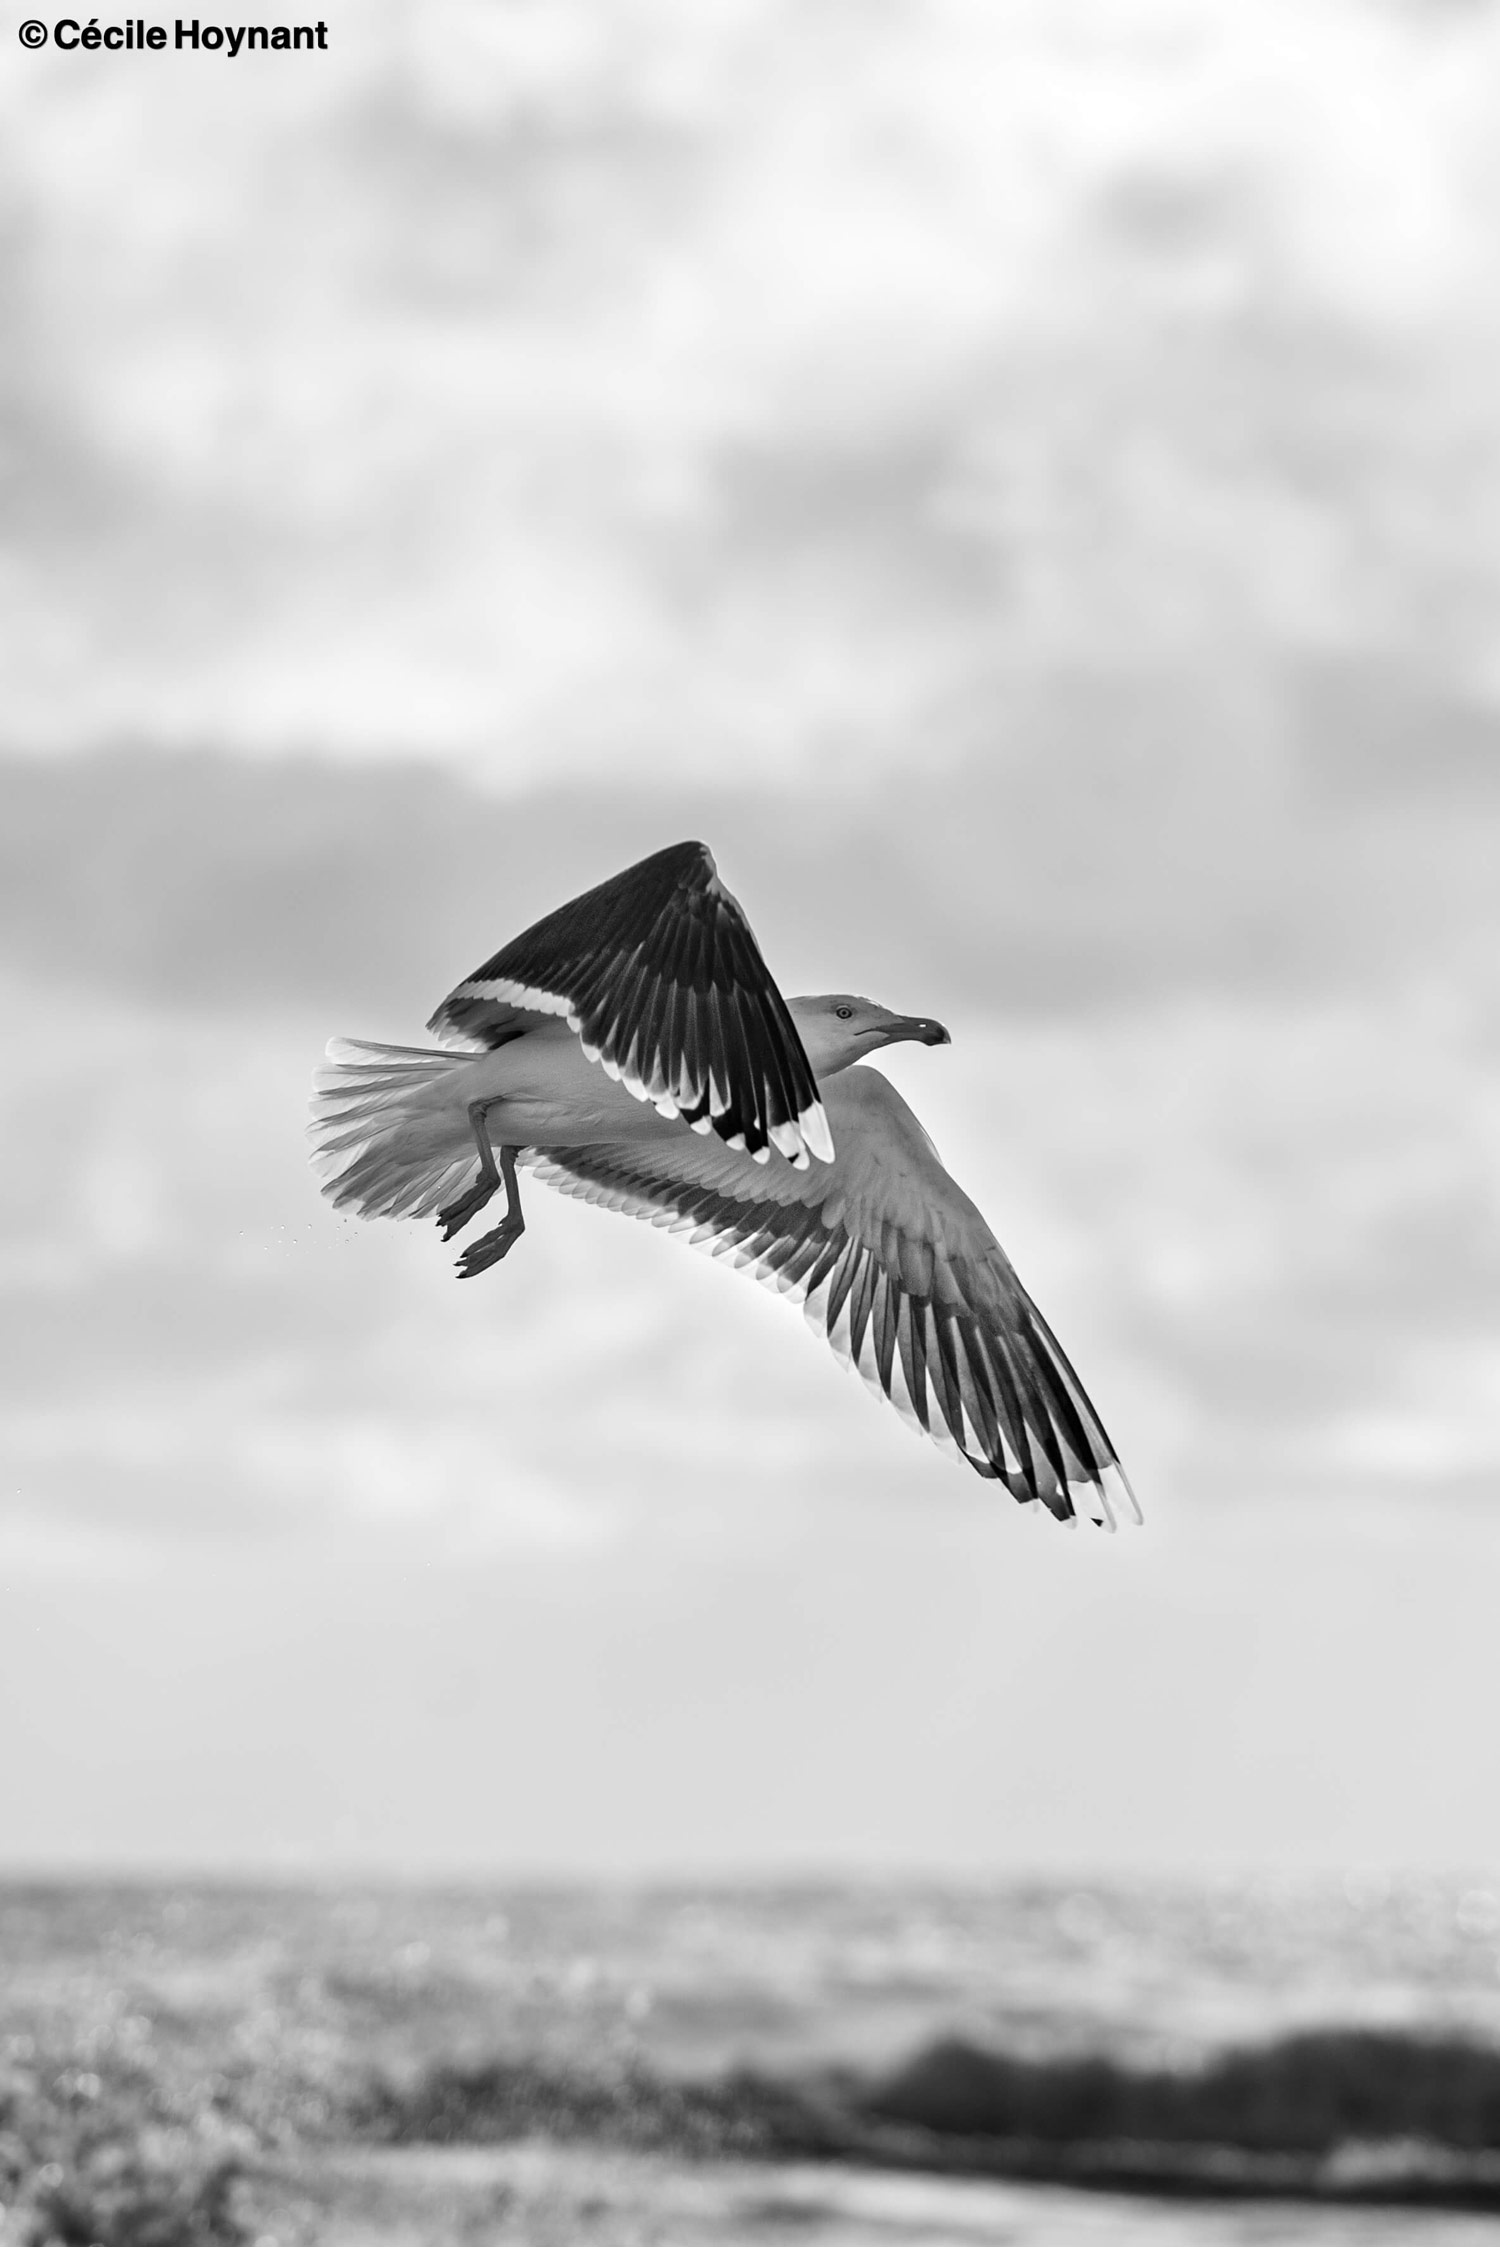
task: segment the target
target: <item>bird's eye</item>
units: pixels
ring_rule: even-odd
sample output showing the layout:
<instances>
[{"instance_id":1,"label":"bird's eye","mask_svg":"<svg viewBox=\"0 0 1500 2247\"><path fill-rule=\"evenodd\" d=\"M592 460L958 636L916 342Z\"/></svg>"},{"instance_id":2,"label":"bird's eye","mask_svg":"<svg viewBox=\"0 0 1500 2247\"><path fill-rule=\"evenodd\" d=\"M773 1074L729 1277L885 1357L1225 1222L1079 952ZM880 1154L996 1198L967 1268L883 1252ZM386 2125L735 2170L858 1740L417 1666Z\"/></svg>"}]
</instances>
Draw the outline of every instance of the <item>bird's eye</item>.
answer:
<instances>
[{"instance_id":1,"label":"bird's eye","mask_svg":"<svg viewBox=\"0 0 1500 2247\"><path fill-rule=\"evenodd\" d=\"M852 1019L854 1012L853 1007L846 1004L842 1004L835 1007L834 1012L836 1017L843 1020Z\"/></svg>"}]
</instances>

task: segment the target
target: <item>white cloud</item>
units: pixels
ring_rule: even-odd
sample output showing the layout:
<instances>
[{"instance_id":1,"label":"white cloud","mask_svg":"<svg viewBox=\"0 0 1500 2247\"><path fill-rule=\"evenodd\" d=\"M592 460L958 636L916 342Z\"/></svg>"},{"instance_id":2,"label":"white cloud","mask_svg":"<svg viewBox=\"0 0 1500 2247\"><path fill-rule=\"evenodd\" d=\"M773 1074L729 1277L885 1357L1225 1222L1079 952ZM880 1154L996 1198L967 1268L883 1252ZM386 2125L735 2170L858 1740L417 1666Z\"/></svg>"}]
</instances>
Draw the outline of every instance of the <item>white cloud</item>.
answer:
<instances>
[{"instance_id":1,"label":"white cloud","mask_svg":"<svg viewBox=\"0 0 1500 2247\"><path fill-rule=\"evenodd\" d=\"M780 768L898 761L997 672L1116 655L1216 662L1311 646L1403 652L1489 693L1495 618L1496 348L1484 294L1500 212L1488 131L1500 44L1481 12L1446 27L1342 0L1268 6L895 7L870 20L798 5L632 9L592 0L562 9L336 10L330 67L293 85L163 67L115 94L36 57L8 124L29 247L18 330L17 444L30 478L11 564L8 694L18 730L44 744L136 730L170 740L455 755L502 781L566 769L713 770L729 755Z\"/></svg>"}]
</instances>

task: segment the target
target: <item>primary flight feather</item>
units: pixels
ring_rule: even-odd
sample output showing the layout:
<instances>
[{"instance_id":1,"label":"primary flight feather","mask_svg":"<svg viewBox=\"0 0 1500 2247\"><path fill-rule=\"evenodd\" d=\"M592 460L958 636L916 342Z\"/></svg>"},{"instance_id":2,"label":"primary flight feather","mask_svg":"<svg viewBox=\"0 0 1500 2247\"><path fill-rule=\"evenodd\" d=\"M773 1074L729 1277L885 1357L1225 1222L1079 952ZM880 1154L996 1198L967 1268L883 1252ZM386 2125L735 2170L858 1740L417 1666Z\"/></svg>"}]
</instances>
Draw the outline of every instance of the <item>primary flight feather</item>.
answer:
<instances>
[{"instance_id":1,"label":"primary flight feather","mask_svg":"<svg viewBox=\"0 0 1500 2247\"><path fill-rule=\"evenodd\" d=\"M1113 1445L1073 1369L978 1210L949 1176L910 1108L864 1057L900 1040L947 1044L944 1026L841 994L784 1000L706 846L692 841L655 853L540 920L454 988L427 1024L448 1050L333 1040L314 1098L313 1157L328 1198L365 1216L435 1217L449 1240L505 1187L506 1217L462 1252L457 1271L470 1278L502 1259L524 1230L516 1170L527 1170L555 1189L679 1232L801 1302L812 1326L916 1427L1016 1496L1070 1520L1079 1511L1112 1528L1112 1496L1140 1519Z\"/></svg>"}]
</instances>

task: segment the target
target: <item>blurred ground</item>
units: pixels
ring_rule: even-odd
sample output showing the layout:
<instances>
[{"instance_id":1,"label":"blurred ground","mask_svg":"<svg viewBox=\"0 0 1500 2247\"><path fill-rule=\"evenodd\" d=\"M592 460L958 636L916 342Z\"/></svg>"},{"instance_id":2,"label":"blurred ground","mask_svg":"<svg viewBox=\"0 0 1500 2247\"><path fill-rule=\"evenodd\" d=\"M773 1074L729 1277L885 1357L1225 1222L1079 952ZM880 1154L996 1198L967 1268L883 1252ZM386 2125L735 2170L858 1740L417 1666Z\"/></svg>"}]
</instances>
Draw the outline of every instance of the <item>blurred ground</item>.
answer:
<instances>
[{"instance_id":1,"label":"blurred ground","mask_svg":"<svg viewBox=\"0 0 1500 2247\"><path fill-rule=\"evenodd\" d=\"M1272 1887L1212 1886L409 1890L11 1884L0 1891L0 2181L17 2247L86 2238L106 2247L341 2247L402 2241L747 2242L797 2232L830 2247L1007 2238L1018 2247L1187 2239L1240 2247L1259 2241L1478 2241L1479 2221L1430 2209L1186 2202L807 2160L857 2136L931 2172L962 2170L988 2051L1013 2055L1011 2158L1054 2177L1079 2153L1051 2062L1115 2065L1089 2096L1124 2117L1163 2059L1189 2070L1173 2108L1181 2160L1226 2135L1243 2148L1325 2148L1298 2177L1386 2190L1482 2184L1474 2150L1500 2143L1493 2106L1499 1909L1493 1892L1433 1884ZM1238 2042L1265 2055L1237 2114L1200 2065ZM1172 2149L1122 2148L1160 2180ZM971 2039L968 2062L931 2041L957 2029ZM1342 2022L1316 2050L1295 2030ZM885 2084L873 2106L856 2089L872 2070ZM1374 2143L1343 2148L1351 2113Z\"/></svg>"}]
</instances>

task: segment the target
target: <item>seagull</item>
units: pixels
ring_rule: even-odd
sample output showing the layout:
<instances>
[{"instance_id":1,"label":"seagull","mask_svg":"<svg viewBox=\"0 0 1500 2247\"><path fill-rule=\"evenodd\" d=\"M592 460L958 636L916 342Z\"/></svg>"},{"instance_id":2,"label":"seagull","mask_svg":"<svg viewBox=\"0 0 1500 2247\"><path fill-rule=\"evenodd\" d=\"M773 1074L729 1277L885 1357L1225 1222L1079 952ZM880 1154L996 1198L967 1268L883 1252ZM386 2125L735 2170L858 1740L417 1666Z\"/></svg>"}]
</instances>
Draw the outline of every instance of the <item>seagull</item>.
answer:
<instances>
[{"instance_id":1,"label":"seagull","mask_svg":"<svg viewBox=\"0 0 1500 2247\"><path fill-rule=\"evenodd\" d=\"M504 1259L525 1231L518 1169L562 1193L677 1233L800 1302L813 1329L917 1430L1024 1504L1114 1529L1117 1509L1142 1519L1114 1447L1069 1361L978 1209L948 1174L914 1112L867 1057L895 1043L950 1044L945 1026L844 993L783 999L744 914L703 843L689 840L652 854L537 921L454 988L427 1023L440 1049L333 1039L314 1088L311 1156L328 1199L365 1217L435 1218L450 1241L504 1189L505 1217L461 1252L456 1271L470 1279Z\"/></svg>"}]
</instances>

